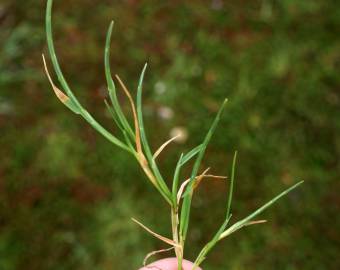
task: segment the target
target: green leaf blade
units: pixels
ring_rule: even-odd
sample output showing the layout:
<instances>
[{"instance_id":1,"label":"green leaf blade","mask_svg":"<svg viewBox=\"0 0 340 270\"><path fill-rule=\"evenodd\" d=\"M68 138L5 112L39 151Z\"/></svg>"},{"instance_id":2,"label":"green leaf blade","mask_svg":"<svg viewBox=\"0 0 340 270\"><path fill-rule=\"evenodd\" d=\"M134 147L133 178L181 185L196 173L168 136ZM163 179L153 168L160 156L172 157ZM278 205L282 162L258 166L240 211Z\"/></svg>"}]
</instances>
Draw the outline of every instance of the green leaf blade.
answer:
<instances>
[{"instance_id":1,"label":"green leaf blade","mask_svg":"<svg viewBox=\"0 0 340 270\"><path fill-rule=\"evenodd\" d=\"M191 202L192 198L193 188L194 181L198 173L199 168L208 144L218 124L223 111L227 102L227 99L225 99L218 112L205 138L202 144L202 146L195 161L188 186L186 191L183 197L184 197L181 214L180 223L180 234L184 242L187 234L189 222Z\"/></svg>"},{"instance_id":2,"label":"green leaf blade","mask_svg":"<svg viewBox=\"0 0 340 270\"><path fill-rule=\"evenodd\" d=\"M181 165L183 165L192 159L195 155L199 153L203 145L202 144L198 145L198 146L194 148L186 154L183 156L182 160Z\"/></svg>"},{"instance_id":3,"label":"green leaf blade","mask_svg":"<svg viewBox=\"0 0 340 270\"><path fill-rule=\"evenodd\" d=\"M57 75L59 81L66 93L70 100L66 105L69 108L74 112L79 114L95 129L111 142L117 146L129 152L131 152L128 146L127 146L103 127L84 109L75 96L71 90L61 70L58 59L56 55L53 38L52 29L52 14L53 0L48 0L47 3L45 20L46 28L46 35L48 47L49 54L55 71Z\"/></svg>"},{"instance_id":4,"label":"green leaf blade","mask_svg":"<svg viewBox=\"0 0 340 270\"><path fill-rule=\"evenodd\" d=\"M237 155L237 151L235 151L232 164L231 176L230 183L229 194L228 198L227 209L226 218L228 219L231 214L231 206L233 195L234 186L235 172L236 163Z\"/></svg>"},{"instance_id":5,"label":"green leaf blade","mask_svg":"<svg viewBox=\"0 0 340 270\"><path fill-rule=\"evenodd\" d=\"M168 202L172 202L172 195L161 174L153 158L153 155L149 145L145 131L143 118L142 105L142 89L145 73L147 66L147 64L145 64L141 73L138 85L137 92L137 103L136 101L137 107L137 117L141 140L145 153L147 159L150 164L157 181L160 188L164 193L168 200Z\"/></svg>"},{"instance_id":6,"label":"green leaf blade","mask_svg":"<svg viewBox=\"0 0 340 270\"><path fill-rule=\"evenodd\" d=\"M107 83L110 99L113 106L113 108L120 124L123 128L129 135L131 139L135 140L135 135L122 110L120 105L118 101L115 84L112 78L111 72L110 59L110 47L112 36L112 34L114 23L112 20L107 31L105 47L104 59L105 75ZM120 129L122 129L121 126Z\"/></svg>"}]
</instances>

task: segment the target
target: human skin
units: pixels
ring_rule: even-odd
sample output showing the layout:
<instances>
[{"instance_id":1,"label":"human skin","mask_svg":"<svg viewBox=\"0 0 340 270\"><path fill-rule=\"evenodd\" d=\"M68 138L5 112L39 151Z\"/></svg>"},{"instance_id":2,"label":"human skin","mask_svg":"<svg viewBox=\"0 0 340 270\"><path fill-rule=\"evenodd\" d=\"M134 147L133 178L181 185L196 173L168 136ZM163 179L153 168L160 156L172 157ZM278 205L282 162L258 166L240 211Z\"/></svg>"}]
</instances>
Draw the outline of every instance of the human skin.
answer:
<instances>
[{"instance_id":1,"label":"human skin","mask_svg":"<svg viewBox=\"0 0 340 270\"><path fill-rule=\"evenodd\" d=\"M138 270L178 270L178 263L177 258L167 258L165 259L159 260L144 267ZM193 263L189 262L191 261L183 260L183 265L182 263L183 269L184 270L192 270L193 266ZM194 270L203 270L199 267L195 267L197 268Z\"/></svg>"}]
</instances>

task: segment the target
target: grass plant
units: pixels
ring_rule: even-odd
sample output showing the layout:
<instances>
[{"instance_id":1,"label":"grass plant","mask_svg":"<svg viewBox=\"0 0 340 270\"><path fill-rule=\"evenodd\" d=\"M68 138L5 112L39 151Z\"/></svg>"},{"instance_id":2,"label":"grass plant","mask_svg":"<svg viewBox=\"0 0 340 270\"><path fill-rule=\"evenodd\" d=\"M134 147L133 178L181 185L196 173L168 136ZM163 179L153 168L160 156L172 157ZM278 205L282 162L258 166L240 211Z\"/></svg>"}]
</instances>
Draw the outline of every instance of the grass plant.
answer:
<instances>
[{"instance_id":1,"label":"grass plant","mask_svg":"<svg viewBox=\"0 0 340 270\"><path fill-rule=\"evenodd\" d=\"M151 149L144 126L142 106L142 100L143 82L147 67L146 63L140 75L135 102L127 87L118 75L113 78L111 74L110 60L110 46L113 27L113 21L109 27L107 33L104 57L105 74L110 103L105 99L105 104L114 122L121 132L121 136L111 133L105 128L83 107L74 94L64 76L58 61L54 47L52 31L52 10L53 0L48 0L46 12L46 32L48 49L52 64L62 89L56 86L48 70L47 64L44 55L43 60L46 73L53 89L60 101L74 113L82 117L98 132L113 144L134 156L150 182L164 199L168 203L171 217L172 239L168 238L153 231L141 222L134 219L132 220L155 237L171 247L162 250L153 252L147 255L146 259L155 254L173 249L178 260L178 269L182 269L182 264L189 226L191 205L193 196L197 187L204 178L226 178L222 176L208 175L209 168L200 173L201 165L205 152L218 124L228 100L223 102L202 143L187 153L181 153L174 170L171 189L162 175L157 164L157 157L174 138L167 141L155 151ZM290 187L243 219L228 227L232 217L232 204L236 166L237 152L235 152L231 168L230 179L230 185L225 216L221 226L211 240L204 246L194 262L194 268L200 266L211 249L220 241L244 227L265 222L265 220L253 220L257 216L279 199L303 183L302 181ZM133 118L133 124L128 121L118 101L115 82L116 80L129 101ZM181 170L190 159L195 159L190 176L187 180L182 181Z\"/></svg>"}]
</instances>

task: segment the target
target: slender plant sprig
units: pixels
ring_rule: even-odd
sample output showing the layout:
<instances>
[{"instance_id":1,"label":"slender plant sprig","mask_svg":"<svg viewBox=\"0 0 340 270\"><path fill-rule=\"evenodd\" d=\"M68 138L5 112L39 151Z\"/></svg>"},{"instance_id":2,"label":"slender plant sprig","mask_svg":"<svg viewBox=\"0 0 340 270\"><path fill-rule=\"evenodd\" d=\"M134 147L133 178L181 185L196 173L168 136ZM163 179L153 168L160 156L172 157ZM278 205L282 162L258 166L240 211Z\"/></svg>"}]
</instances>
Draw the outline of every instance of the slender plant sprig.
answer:
<instances>
[{"instance_id":1,"label":"slender plant sprig","mask_svg":"<svg viewBox=\"0 0 340 270\"><path fill-rule=\"evenodd\" d=\"M73 93L66 80L61 70L56 54L53 41L52 28L52 10L53 0L48 0L46 11L46 31L48 50L52 61L53 67L57 75L59 81L65 93L54 84L48 70L44 55L43 59L46 73L54 91L57 96L62 102L66 106L75 113L80 115L96 130L115 145L127 151L135 157L141 166L146 175L163 197L170 205L173 213L175 213L173 202L173 196L166 184L158 168L149 146L144 128L141 105L142 99L142 85L145 72L147 66L145 65L140 77L137 93L137 109L135 106L129 91L120 78L116 75L117 79L128 98L131 104L131 108L133 112L135 129L133 130L122 111L117 98L115 85L111 75L110 60L109 62L110 52L110 45L113 26L113 21L109 26L106 39L104 59L105 67L105 74L112 107L106 100L105 103L110 113L116 124L123 134L125 143L107 130L95 120L89 112L84 109ZM174 225L173 231L175 242L167 242L173 244L179 261L182 261L182 249L178 243L177 236L177 226ZM189 161L198 151L194 151L185 156L185 162ZM164 241L165 237L160 237L158 234L154 233L155 236Z\"/></svg>"},{"instance_id":2,"label":"slender plant sprig","mask_svg":"<svg viewBox=\"0 0 340 270\"><path fill-rule=\"evenodd\" d=\"M226 228L232 216L231 211L231 205L233 194L233 190L236 164L237 152L235 152L232 165L231 176L231 180L228 199L226 218L224 222L220 228L211 241L206 244L201 251L195 261L193 270L194 270L205 260L206 256L211 249L221 240L240 229L246 226L254 225L263 223L268 222L265 220L252 220L254 218L281 198L302 184L305 181L301 181L290 187L272 199L261 207L256 210L245 218L237 222L231 226L227 230Z\"/></svg>"},{"instance_id":3,"label":"slender plant sprig","mask_svg":"<svg viewBox=\"0 0 340 270\"><path fill-rule=\"evenodd\" d=\"M147 255L144 262L152 255L174 249L178 262L178 269L181 270L185 243L189 225L191 204L194 191L204 178L211 178L222 179L226 177L207 174L209 168L199 175L199 170L207 147L218 124L227 101L224 101L202 143L187 153L181 154L175 168L171 191L159 170L156 160L158 156L176 137L170 139L160 146L158 150L153 153L147 139L144 125L142 107L142 87L147 65L146 63L140 75L137 91L136 105L127 87L118 75L115 76L130 104L133 118L133 127L128 121L118 101L115 83L111 75L110 56L110 46L114 22L110 23L106 37L104 57L105 76L111 104L106 100L104 101L107 108L116 125L122 134L123 140L111 133L100 124L93 117L80 103L69 86L61 70L55 51L52 32L52 10L53 0L47 0L46 17L46 34L49 54L55 71L62 90L55 85L49 73L44 55L43 60L46 73L54 92L61 102L73 112L83 118L98 132L115 145L133 155L150 181L169 205L171 210L172 239L162 236L135 219L133 221L154 236L172 247L152 252ZM261 223L264 221L253 221L252 219L274 203L280 198L300 185L302 181L289 188L248 216L227 228L228 223L231 218L231 206L233 194L237 151L235 153L232 165L229 193L225 220L213 238L203 248L195 261L194 268L198 267L204 260L209 251L222 239L245 226ZM181 170L184 165L196 156L190 177L181 183Z\"/></svg>"}]
</instances>

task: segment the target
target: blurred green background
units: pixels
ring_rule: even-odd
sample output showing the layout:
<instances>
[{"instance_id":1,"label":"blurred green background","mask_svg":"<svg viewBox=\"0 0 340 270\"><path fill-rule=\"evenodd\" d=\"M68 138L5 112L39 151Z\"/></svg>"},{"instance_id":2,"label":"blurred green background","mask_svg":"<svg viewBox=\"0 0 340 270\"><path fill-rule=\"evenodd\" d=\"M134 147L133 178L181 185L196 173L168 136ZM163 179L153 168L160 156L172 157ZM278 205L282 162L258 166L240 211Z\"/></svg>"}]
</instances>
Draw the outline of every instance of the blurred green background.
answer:
<instances>
[{"instance_id":1,"label":"blurred green background","mask_svg":"<svg viewBox=\"0 0 340 270\"><path fill-rule=\"evenodd\" d=\"M112 49L112 67L135 92L139 74L145 62L149 63L144 89L145 119L153 149L162 144L176 128L188 134L186 142L173 144L158 159L166 179L170 179L178 156L200 143L223 99L228 96L229 103L219 127L208 150L203 166L213 166L212 173L228 175L233 151L239 150L233 221L243 217L282 190L303 178L306 183L260 216L270 221L266 224L247 228L229 237L214 249L203 266L206 270L269 269L304 269L333 270L340 269L339 177L340 173L340 7L336 0L229 1L215 0L176 1L56 0L54 4L54 30L57 51L64 71L74 91L84 105L112 132L117 132L104 106L103 99L107 97L103 66L103 55L106 30L111 19L115 20ZM110 269L137 270L147 252L166 247L131 222L130 217L136 217L161 234L170 235L169 209L160 196L149 184L135 161L126 153L111 145L84 122L61 105L53 93L43 72L41 54L46 51L44 28L45 1L27 0L2 0L0 6L0 270L70 269L95 270ZM221 224L225 211L227 183L219 181L207 181L200 188L194 199L186 257L192 260ZM125 97L120 93L120 99L128 114L129 110Z\"/></svg>"}]
</instances>

